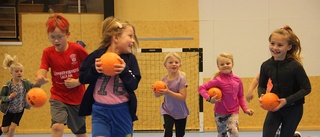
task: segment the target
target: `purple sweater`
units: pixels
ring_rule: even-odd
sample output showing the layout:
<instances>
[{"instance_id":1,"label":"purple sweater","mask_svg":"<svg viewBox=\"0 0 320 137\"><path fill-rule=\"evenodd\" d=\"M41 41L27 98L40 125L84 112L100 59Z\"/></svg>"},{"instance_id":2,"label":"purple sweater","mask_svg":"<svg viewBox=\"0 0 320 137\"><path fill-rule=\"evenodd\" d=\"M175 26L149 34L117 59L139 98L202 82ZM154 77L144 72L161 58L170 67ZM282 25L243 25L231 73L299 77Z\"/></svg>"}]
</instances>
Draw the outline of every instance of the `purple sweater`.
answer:
<instances>
[{"instance_id":1,"label":"purple sweater","mask_svg":"<svg viewBox=\"0 0 320 137\"><path fill-rule=\"evenodd\" d=\"M246 105L246 103L244 97L243 85L241 79L231 73L230 74L226 74L220 73L219 76L200 86L199 85L198 91L205 100L209 99L210 96L208 95L207 90L213 87L217 87L218 88L222 91L222 95L221 102L219 102L215 103L214 110L216 113L223 114L238 114L239 112L239 106L241 107L243 111L247 110L248 109Z\"/></svg>"}]
</instances>

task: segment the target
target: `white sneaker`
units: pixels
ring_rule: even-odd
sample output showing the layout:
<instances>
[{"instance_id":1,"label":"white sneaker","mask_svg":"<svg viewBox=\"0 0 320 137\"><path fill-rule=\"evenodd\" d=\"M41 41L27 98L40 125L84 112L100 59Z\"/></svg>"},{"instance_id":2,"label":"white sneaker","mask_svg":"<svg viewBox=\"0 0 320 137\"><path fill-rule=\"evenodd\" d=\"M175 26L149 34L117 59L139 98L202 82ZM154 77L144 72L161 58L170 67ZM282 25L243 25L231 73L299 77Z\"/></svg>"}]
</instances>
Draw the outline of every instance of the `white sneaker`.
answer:
<instances>
[{"instance_id":1,"label":"white sneaker","mask_svg":"<svg viewBox=\"0 0 320 137\"><path fill-rule=\"evenodd\" d=\"M300 132L296 131L295 130L294 137L302 137Z\"/></svg>"}]
</instances>

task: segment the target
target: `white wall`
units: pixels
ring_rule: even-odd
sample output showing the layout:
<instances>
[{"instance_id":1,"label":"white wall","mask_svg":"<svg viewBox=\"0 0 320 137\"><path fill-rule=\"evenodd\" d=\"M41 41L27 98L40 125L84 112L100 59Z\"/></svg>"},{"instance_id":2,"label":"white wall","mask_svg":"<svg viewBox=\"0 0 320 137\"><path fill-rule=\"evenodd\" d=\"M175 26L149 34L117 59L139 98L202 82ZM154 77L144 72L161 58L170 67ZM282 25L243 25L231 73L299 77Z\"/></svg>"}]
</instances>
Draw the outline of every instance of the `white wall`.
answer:
<instances>
[{"instance_id":1,"label":"white wall","mask_svg":"<svg viewBox=\"0 0 320 137\"><path fill-rule=\"evenodd\" d=\"M233 54L234 56L235 65L233 70L235 74L241 77L254 77L258 72L262 62L271 57L268 48L268 38L271 32L288 24L300 39L302 47L303 63L306 70L309 76L320 76L320 44L318 41L320 38L320 0L234 0L199 0L200 32L200 45L204 50L204 71L202 75L206 78L211 77L213 73L217 70L216 63L216 58L220 52L228 52Z\"/></svg>"}]
</instances>

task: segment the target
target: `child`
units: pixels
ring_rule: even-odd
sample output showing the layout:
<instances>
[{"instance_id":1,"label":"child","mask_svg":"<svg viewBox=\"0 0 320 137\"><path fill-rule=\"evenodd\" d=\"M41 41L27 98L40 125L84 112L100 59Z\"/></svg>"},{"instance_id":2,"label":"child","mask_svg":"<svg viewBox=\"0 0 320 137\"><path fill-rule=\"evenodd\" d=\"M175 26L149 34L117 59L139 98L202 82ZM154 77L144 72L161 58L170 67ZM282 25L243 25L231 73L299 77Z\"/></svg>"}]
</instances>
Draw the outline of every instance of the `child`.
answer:
<instances>
[{"instance_id":1,"label":"child","mask_svg":"<svg viewBox=\"0 0 320 137\"><path fill-rule=\"evenodd\" d=\"M104 20L102 28L102 40L99 48L91 53L84 61L80 69L80 82L84 84L89 84L80 106L79 115L84 116L90 115L92 112L92 136L110 137L121 136L121 137L133 135L133 121L138 119L136 115L137 103L137 99L134 92L138 87L141 78L140 71L136 57L132 52L137 48L138 41L136 37L134 26L131 24L113 17L109 17ZM104 74L103 75L100 58L105 52L113 52L118 54L122 58L118 58L121 64L115 64L116 76L108 76Z\"/></svg>"},{"instance_id":2,"label":"child","mask_svg":"<svg viewBox=\"0 0 320 137\"><path fill-rule=\"evenodd\" d=\"M253 99L253 90L258 86L259 78L260 74L258 74L252 81L252 82L249 87L248 92L246 96L246 100L249 102ZM265 91L270 92L273 86L272 83L271 79L268 79L267 90ZM280 136L281 126L281 124L277 130L275 137L279 137ZM301 137L301 136L300 132L296 131L295 130L294 137Z\"/></svg>"},{"instance_id":3,"label":"child","mask_svg":"<svg viewBox=\"0 0 320 137\"><path fill-rule=\"evenodd\" d=\"M238 130L239 106L241 107L245 114L252 116L254 112L252 109L248 109L244 98L243 85L241 79L232 73L232 69L234 65L233 58L232 54L226 53L221 53L217 59L217 65L219 70L210 81L200 86L199 86L198 90L202 97L210 103L215 104L214 109L214 113L216 125L217 125L218 137L222 137L227 136L227 132L229 132L230 136L239 136ZM215 96L211 98L207 92L212 87L218 87L222 92L222 98L218 101Z\"/></svg>"},{"instance_id":4,"label":"child","mask_svg":"<svg viewBox=\"0 0 320 137\"><path fill-rule=\"evenodd\" d=\"M157 94L154 90L154 93L155 97L159 97L163 95L164 95L164 101L161 106L160 110L164 123L163 125L165 130L164 137L172 137L173 131L173 125L175 125L176 135L176 137L182 137L185 135L185 131L187 119L188 114L189 116L189 111L186 104L187 90L187 84L184 72L179 71L180 67L181 67L182 63L180 56L176 53L170 53L168 54L167 54L164 60L164 66L167 70L168 71L168 75L167 75L161 79L166 83L167 87L167 89L161 89L159 94Z\"/></svg>"},{"instance_id":5,"label":"child","mask_svg":"<svg viewBox=\"0 0 320 137\"><path fill-rule=\"evenodd\" d=\"M263 128L263 137L270 137L275 136L278 127L281 123L281 128L280 137L290 137L294 136L295 131L303 115L303 111L304 97L311 92L311 85L307 75L302 65L300 56L301 48L300 42L297 36L293 32L289 26L284 26L286 27L278 29L271 33L269 37L269 49L271 53L272 57L261 64L258 88L258 94L260 98L266 93L268 79L272 80L273 87L271 91L279 96L279 106L272 111L268 111L265 120Z\"/></svg>"},{"instance_id":6,"label":"child","mask_svg":"<svg viewBox=\"0 0 320 137\"><path fill-rule=\"evenodd\" d=\"M78 137L87 137L86 128L85 117L78 116L78 112L80 103L82 98L85 91L85 85L81 84L78 79L79 75L80 66L82 62L88 54L84 48L81 45L67 41L67 39L70 35L69 28L69 24L68 20L64 17L58 14L52 14L48 19L46 25L47 29L48 37L53 46L48 47L45 49L43 51L41 62L40 69L37 73L37 78L42 77L46 77L50 67L51 72L52 86L50 92L51 93L50 100L50 108L52 120L52 127L51 125L52 132L52 136L62 136L64 129L64 125L68 125L72 132L74 134Z\"/></svg>"},{"instance_id":7,"label":"child","mask_svg":"<svg viewBox=\"0 0 320 137\"><path fill-rule=\"evenodd\" d=\"M24 69L22 64L18 62L17 57L15 56L13 57L5 53L5 57L3 61L3 66L5 69L9 69L10 74L12 75L12 79L6 82L6 83L3 87L0 94L1 102L1 112L4 114L2 122L2 128L0 125L0 134L1 136L2 132L7 134L7 136L14 136L17 125L18 126L24 112L24 108L29 109L32 107L26 102L26 95L29 90L34 87L39 87L46 82L44 78L40 78L38 79L40 80L33 84L33 83L26 79L23 79L23 71Z\"/></svg>"}]
</instances>

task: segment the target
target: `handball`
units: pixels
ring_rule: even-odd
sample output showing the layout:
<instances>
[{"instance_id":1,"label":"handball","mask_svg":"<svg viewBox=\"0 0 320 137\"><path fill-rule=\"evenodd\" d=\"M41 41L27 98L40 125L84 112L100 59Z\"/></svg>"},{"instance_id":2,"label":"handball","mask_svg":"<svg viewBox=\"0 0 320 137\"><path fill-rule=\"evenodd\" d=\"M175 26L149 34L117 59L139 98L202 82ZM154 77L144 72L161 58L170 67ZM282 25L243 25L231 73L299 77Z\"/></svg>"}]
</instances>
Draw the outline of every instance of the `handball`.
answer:
<instances>
[{"instance_id":1,"label":"handball","mask_svg":"<svg viewBox=\"0 0 320 137\"><path fill-rule=\"evenodd\" d=\"M222 96L222 93L220 89L216 87L212 87L214 88L211 88L207 91L210 96L213 97L217 95L216 100L220 100Z\"/></svg>"},{"instance_id":2,"label":"handball","mask_svg":"<svg viewBox=\"0 0 320 137\"><path fill-rule=\"evenodd\" d=\"M165 82L161 81L156 81L152 86L153 90L158 94L160 93L160 89L166 89L167 87Z\"/></svg>"},{"instance_id":3,"label":"handball","mask_svg":"<svg viewBox=\"0 0 320 137\"><path fill-rule=\"evenodd\" d=\"M47 100L47 96L44 90L40 88L36 88L36 87L31 89L27 92L26 99L28 104L33 107L40 107L44 105L45 104Z\"/></svg>"},{"instance_id":4,"label":"handball","mask_svg":"<svg viewBox=\"0 0 320 137\"><path fill-rule=\"evenodd\" d=\"M263 109L270 111L275 109L280 103L278 100L279 98L276 94L269 92L271 93L268 93L264 94L261 98L261 105Z\"/></svg>"},{"instance_id":5,"label":"handball","mask_svg":"<svg viewBox=\"0 0 320 137\"><path fill-rule=\"evenodd\" d=\"M116 73L115 69L114 64L121 64L120 60L118 59L119 55L113 52L107 52L100 57L100 61L102 62L102 65L101 65L103 73L108 76L113 76L117 75L114 73Z\"/></svg>"}]
</instances>

